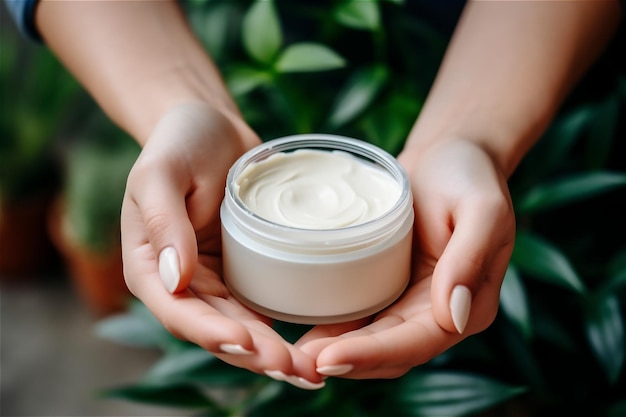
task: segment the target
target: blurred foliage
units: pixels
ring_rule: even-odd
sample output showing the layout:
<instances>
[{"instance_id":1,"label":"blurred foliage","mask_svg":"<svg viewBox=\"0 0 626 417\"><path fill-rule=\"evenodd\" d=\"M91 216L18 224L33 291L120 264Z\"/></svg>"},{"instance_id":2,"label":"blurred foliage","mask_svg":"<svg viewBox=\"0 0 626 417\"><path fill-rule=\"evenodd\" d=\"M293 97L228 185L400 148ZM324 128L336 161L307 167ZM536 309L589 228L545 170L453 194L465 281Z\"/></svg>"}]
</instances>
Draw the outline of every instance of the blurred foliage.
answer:
<instances>
[{"instance_id":1,"label":"blurred foliage","mask_svg":"<svg viewBox=\"0 0 626 417\"><path fill-rule=\"evenodd\" d=\"M127 175L139 152L139 147L131 138L112 124L97 107L80 85L45 45L21 39L16 30L3 26L0 32L0 77L2 89L0 119L0 202L9 204L22 201L42 192L63 194L65 212L64 231L80 246L96 253L104 254L119 245L119 224L120 210Z\"/></svg>"},{"instance_id":2,"label":"blurred foliage","mask_svg":"<svg viewBox=\"0 0 626 417\"><path fill-rule=\"evenodd\" d=\"M95 112L93 119L79 130L64 153L64 203L65 207L64 222L69 237L76 243L94 253L106 254L119 247L120 237L120 214L127 177L140 151L138 144L129 136L115 126L99 112Z\"/></svg>"},{"instance_id":3,"label":"blurred foliage","mask_svg":"<svg viewBox=\"0 0 626 417\"><path fill-rule=\"evenodd\" d=\"M397 380L354 381L330 378L325 389L311 393L227 365L195 345L175 339L137 302L128 314L102 322L97 329L102 336L125 344L162 349L164 356L138 383L109 390L107 396L189 409L201 416L457 416L473 414L495 407L504 416L512 400L534 416L570 415L623 416L626 409L625 335L626 263L626 69L618 58L623 53L625 33L623 26L606 52L564 104L553 123L509 181L519 224L516 246L501 292L501 310L493 325ZM195 31L217 62L246 119L265 140L292 133L323 132L342 134L367 140L395 154L399 152L428 92L449 38L451 26L426 17L438 7L432 2L329 0L315 2L219 0L184 3ZM289 340L294 340L307 328L277 322L277 329Z\"/></svg>"},{"instance_id":4,"label":"blurred foliage","mask_svg":"<svg viewBox=\"0 0 626 417\"><path fill-rule=\"evenodd\" d=\"M196 346L174 338L138 303L128 314L103 321L97 329L102 336L131 345L161 349L165 355L139 382L107 391L108 396L189 409L206 416L398 416L467 415L517 400L535 416L562 414L620 417L626 413L625 331L626 271L626 72L622 59L625 35L623 26L602 58L575 89L536 147L530 152L509 182L518 220L517 242L501 292L501 310L490 329L470 338L403 377L387 381L353 381L329 378L325 389L311 393L228 365ZM397 154L421 108L446 47L450 26L437 17L436 2L402 1L319 0L315 2L227 0L199 0L183 3L196 33L217 62L246 119L265 140L293 133L326 132L361 138ZM54 159L53 145L69 115L86 110L74 106L80 88L44 47L27 58L2 31L0 69L3 105L0 114L0 199L21 199L48 183ZM139 150L133 142L111 126L90 128L80 132L65 154L68 219L77 238L95 250L104 251L115 238L126 175ZM291 340L307 329L277 322L277 328Z\"/></svg>"},{"instance_id":5,"label":"blurred foliage","mask_svg":"<svg viewBox=\"0 0 626 417\"><path fill-rule=\"evenodd\" d=\"M0 201L13 202L27 198L51 185L57 173L57 168L53 154L54 144L69 111L81 88L46 48L20 48L16 40L16 35L2 29L0 33L0 78L2 90L0 117Z\"/></svg>"},{"instance_id":6,"label":"blurred foliage","mask_svg":"<svg viewBox=\"0 0 626 417\"><path fill-rule=\"evenodd\" d=\"M19 45L10 33L2 32L2 53L0 63L3 90L2 109L0 116L0 201L11 203L18 202L43 192L61 192L64 196L65 217L64 230L77 244L96 253L105 253L118 244L120 208L127 175L140 150L135 142L104 118L93 102L87 100L86 93L46 47L35 45Z\"/></svg>"},{"instance_id":7,"label":"blurred foliage","mask_svg":"<svg viewBox=\"0 0 626 417\"><path fill-rule=\"evenodd\" d=\"M446 36L405 10L401 1L326 1L308 2L234 1L199 1L186 3L190 20L197 34L223 71L228 85L249 123L265 140L289 134L325 131L365 139L395 154L399 152L425 98L446 45Z\"/></svg>"}]
</instances>

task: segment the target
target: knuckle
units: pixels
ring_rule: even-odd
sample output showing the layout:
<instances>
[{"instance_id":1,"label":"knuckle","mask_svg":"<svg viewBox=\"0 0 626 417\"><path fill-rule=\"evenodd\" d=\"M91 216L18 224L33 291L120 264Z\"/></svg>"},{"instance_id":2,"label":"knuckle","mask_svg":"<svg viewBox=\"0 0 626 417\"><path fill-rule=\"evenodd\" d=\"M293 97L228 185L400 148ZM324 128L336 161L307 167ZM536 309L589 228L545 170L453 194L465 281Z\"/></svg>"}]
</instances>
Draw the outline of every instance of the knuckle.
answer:
<instances>
[{"instance_id":1,"label":"knuckle","mask_svg":"<svg viewBox=\"0 0 626 417\"><path fill-rule=\"evenodd\" d=\"M133 165L129 173L127 180L127 187L142 187L146 180L150 178L157 172L167 166L166 161L153 153L146 153L142 152Z\"/></svg>"},{"instance_id":2,"label":"knuckle","mask_svg":"<svg viewBox=\"0 0 626 417\"><path fill-rule=\"evenodd\" d=\"M474 195L469 203L468 208L476 213L478 217L494 225L497 225L497 229L504 235L510 235L515 229L515 218L513 206L511 200L506 194L492 192L490 193L482 193Z\"/></svg>"},{"instance_id":3,"label":"knuckle","mask_svg":"<svg viewBox=\"0 0 626 417\"><path fill-rule=\"evenodd\" d=\"M143 208L143 217L145 230L151 241L162 241L165 236L167 230L170 223L169 216L159 208L153 207L155 208Z\"/></svg>"},{"instance_id":4,"label":"knuckle","mask_svg":"<svg viewBox=\"0 0 626 417\"><path fill-rule=\"evenodd\" d=\"M512 209L511 202L504 194L497 192L491 192L487 193L480 193L475 196L474 203L477 209L495 216L501 217L509 214Z\"/></svg>"}]
</instances>

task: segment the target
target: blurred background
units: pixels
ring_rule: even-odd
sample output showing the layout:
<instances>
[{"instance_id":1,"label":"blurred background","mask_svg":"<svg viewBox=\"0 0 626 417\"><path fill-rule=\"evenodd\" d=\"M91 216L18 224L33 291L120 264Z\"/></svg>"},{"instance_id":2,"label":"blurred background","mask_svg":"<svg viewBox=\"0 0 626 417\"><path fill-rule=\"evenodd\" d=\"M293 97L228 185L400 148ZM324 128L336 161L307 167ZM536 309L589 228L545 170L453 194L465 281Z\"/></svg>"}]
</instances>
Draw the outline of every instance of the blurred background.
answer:
<instances>
[{"instance_id":1,"label":"blurred background","mask_svg":"<svg viewBox=\"0 0 626 417\"><path fill-rule=\"evenodd\" d=\"M44 46L25 39L18 32L3 3L0 7L0 78L2 87L0 121L0 416L172 415L173 410L100 398L100 391L115 384L136 380L158 356L155 351L125 347L97 337L93 326L98 320L125 307L128 296L122 282L116 226L125 177L139 150L131 140L111 125L85 93Z\"/></svg>"},{"instance_id":2,"label":"blurred background","mask_svg":"<svg viewBox=\"0 0 626 417\"><path fill-rule=\"evenodd\" d=\"M119 239L119 212L126 176L140 150L134 141L110 123L95 104L43 45L26 40L17 32L2 3L0 10L0 78L2 86L0 120L0 414L8 416L135 415L367 416L468 415L498 406L495 416L563 414L626 417L626 378L624 370L626 319L626 77L624 24L606 51L568 99L546 133L509 181L518 219L518 239L502 291L500 312L493 326L398 380L360 383L331 380L321 393L302 393L265 378L223 366L208 355L165 334L141 307L132 303L123 283ZM362 138L397 155L428 91L463 3L448 2L444 11L437 1L401 1L320 0L315 2L230 0L185 1L183 5L195 32L218 64L246 119L264 140L294 133L323 132ZM304 329L286 327L280 330L293 337ZM206 391L219 392L222 403L215 403ZM440 401L456 392L455 402ZM269 39L258 34L270 32L279 34Z\"/></svg>"}]
</instances>

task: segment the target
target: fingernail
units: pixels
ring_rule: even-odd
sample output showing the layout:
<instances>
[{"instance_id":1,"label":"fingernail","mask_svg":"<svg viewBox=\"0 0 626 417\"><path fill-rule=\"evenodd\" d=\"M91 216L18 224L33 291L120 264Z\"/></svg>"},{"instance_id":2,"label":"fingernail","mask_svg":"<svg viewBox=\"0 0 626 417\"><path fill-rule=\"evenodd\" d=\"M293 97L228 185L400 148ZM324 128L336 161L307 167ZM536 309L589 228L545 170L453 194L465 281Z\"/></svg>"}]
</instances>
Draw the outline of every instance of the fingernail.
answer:
<instances>
[{"instance_id":1,"label":"fingernail","mask_svg":"<svg viewBox=\"0 0 626 417\"><path fill-rule=\"evenodd\" d=\"M159 256L159 274L164 285L168 292L174 293L178 286L180 281L180 271L178 255L176 251L173 247L166 247L161 252Z\"/></svg>"},{"instance_id":2,"label":"fingernail","mask_svg":"<svg viewBox=\"0 0 626 417\"><path fill-rule=\"evenodd\" d=\"M265 370L264 373L271 378L276 380L279 381L287 381L288 377L282 371L278 370Z\"/></svg>"},{"instance_id":3,"label":"fingernail","mask_svg":"<svg viewBox=\"0 0 626 417\"><path fill-rule=\"evenodd\" d=\"M299 388L307 390L314 390L322 388L325 386L325 382L315 383L309 381L304 378L295 376L289 376L285 374L279 370L265 370L264 373L275 380L279 381L283 381L288 383Z\"/></svg>"},{"instance_id":4,"label":"fingernail","mask_svg":"<svg viewBox=\"0 0 626 417\"><path fill-rule=\"evenodd\" d=\"M246 349L242 346L238 344L230 344L224 343L219 346L219 347L221 351L228 354L241 355L250 355L254 353L254 352Z\"/></svg>"},{"instance_id":5,"label":"fingernail","mask_svg":"<svg viewBox=\"0 0 626 417\"><path fill-rule=\"evenodd\" d=\"M330 365L317 368L317 372L323 375L332 376L336 376L343 375L353 370L354 366L350 364L342 364L340 365Z\"/></svg>"},{"instance_id":6,"label":"fingernail","mask_svg":"<svg viewBox=\"0 0 626 417\"><path fill-rule=\"evenodd\" d=\"M319 383L314 383L304 378L295 376L288 376L285 381L299 388L307 390L315 390L323 388L325 386L325 382L323 381Z\"/></svg>"},{"instance_id":7,"label":"fingernail","mask_svg":"<svg viewBox=\"0 0 626 417\"><path fill-rule=\"evenodd\" d=\"M456 329L459 334L462 334L465 329L470 313L472 295L469 289L465 286L461 285L457 285L452 292L450 300L450 308L453 322Z\"/></svg>"}]
</instances>

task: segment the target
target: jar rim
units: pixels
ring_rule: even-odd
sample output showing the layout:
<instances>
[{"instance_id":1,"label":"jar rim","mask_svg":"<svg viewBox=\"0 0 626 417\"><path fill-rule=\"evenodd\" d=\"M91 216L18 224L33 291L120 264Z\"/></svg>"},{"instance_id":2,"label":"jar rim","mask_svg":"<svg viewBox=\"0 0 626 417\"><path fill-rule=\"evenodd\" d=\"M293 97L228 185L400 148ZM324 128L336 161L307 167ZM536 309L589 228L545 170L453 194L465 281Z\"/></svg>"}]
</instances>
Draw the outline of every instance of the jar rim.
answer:
<instances>
[{"instance_id":1,"label":"jar rim","mask_svg":"<svg viewBox=\"0 0 626 417\"><path fill-rule=\"evenodd\" d=\"M311 249L327 247L332 242L333 249L339 246L367 245L381 238L381 230L394 230L401 226L405 219L407 210L412 211L412 197L408 177L404 169L394 157L383 149L362 140L329 134L298 134L269 140L243 154L232 166L227 174L225 199L238 223L244 222L254 228L254 235L266 241L291 246L306 247ZM285 225L267 219L255 213L247 207L236 191L235 182L243 170L251 163L261 161L276 153L296 150L298 149L322 149L332 151L344 151L362 159L365 159L386 170L398 183L401 188L401 194L393 206L379 217L359 224L336 228L312 229ZM358 237L358 244L353 240ZM292 238L285 238L287 234Z\"/></svg>"}]
</instances>

